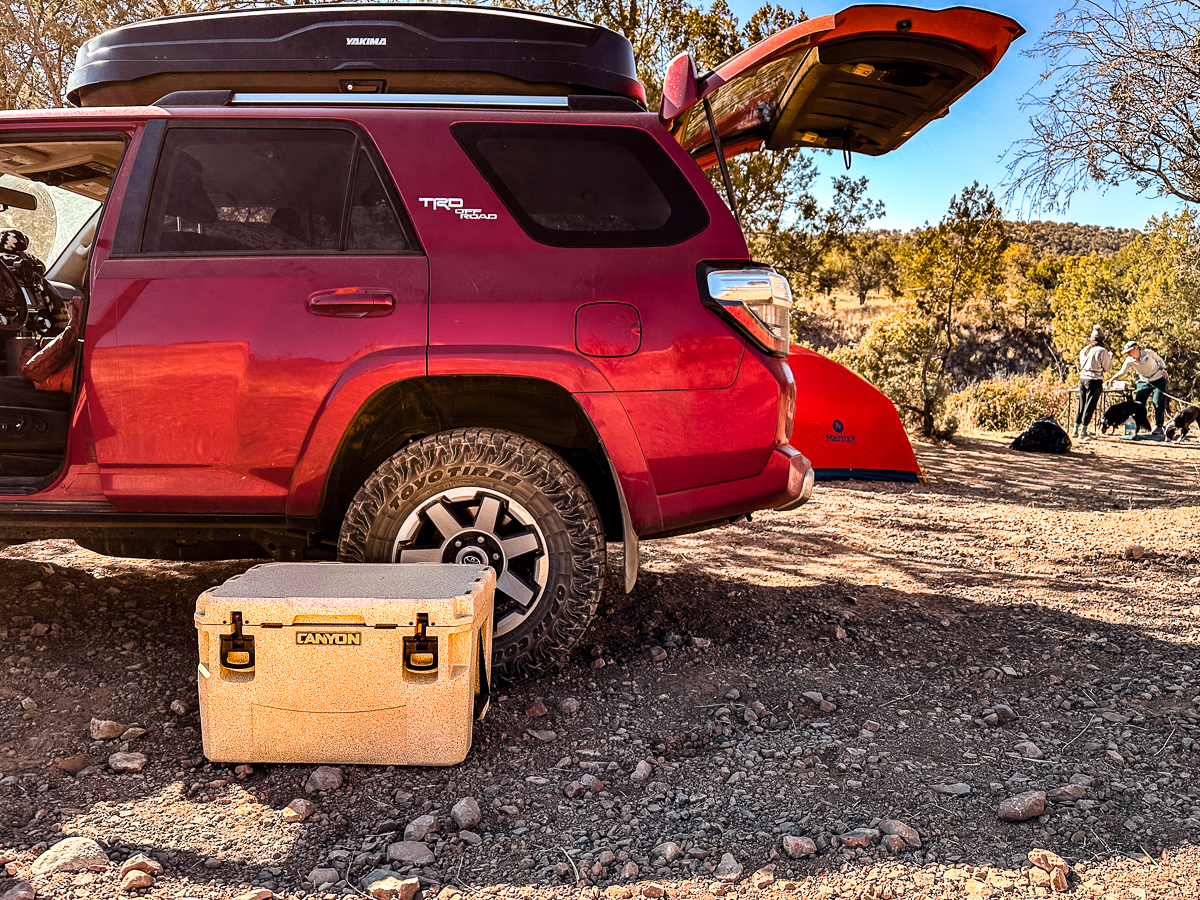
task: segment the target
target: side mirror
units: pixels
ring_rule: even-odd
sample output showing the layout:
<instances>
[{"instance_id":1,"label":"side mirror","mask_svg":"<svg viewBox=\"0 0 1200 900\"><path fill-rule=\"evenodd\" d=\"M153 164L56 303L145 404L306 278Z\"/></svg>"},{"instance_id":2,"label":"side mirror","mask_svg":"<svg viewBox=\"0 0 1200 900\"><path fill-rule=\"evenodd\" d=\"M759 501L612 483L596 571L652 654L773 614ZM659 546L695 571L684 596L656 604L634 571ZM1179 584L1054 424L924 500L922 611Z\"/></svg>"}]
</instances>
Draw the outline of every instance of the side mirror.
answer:
<instances>
[{"instance_id":1,"label":"side mirror","mask_svg":"<svg viewBox=\"0 0 1200 900\"><path fill-rule=\"evenodd\" d=\"M685 52L674 57L667 67L663 82L659 118L667 126L676 118L699 100L699 90L695 64L689 53Z\"/></svg>"},{"instance_id":2,"label":"side mirror","mask_svg":"<svg viewBox=\"0 0 1200 900\"><path fill-rule=\"evenodd\" d=\"M32 211L37 209L37 199L35 195L22 191L0 186L0 207L9 208L15 208Z\"/></svg>"}]
</instances>

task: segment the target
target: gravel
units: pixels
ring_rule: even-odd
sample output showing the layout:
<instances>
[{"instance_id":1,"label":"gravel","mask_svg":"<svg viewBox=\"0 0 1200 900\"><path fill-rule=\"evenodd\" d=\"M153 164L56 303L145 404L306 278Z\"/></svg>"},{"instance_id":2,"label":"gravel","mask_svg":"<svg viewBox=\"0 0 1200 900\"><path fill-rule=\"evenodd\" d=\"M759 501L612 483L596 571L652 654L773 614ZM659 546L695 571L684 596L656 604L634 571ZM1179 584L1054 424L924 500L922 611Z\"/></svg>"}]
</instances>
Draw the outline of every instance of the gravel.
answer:
<instances>
[{"instance_id":1,"label":"gravel","mask_svg":"<svg viewBox=\"0 0 1200 900\"><path fill-rule=\"evenodd\" d=\"M421 888L422 900L627 900L632 897L698 898L784 891L789 898L1032 897L1064 887L1085 897L1200 896L1200 597L1197 529L1200 454L1195 447L1093 442L1085 454L1034 460L978 438L952 447L918 447L931 485L821 485L811 503L792 513L766 513L719 531L645 543L639 585L630 598L611 587L582 646L561 669L494 695L466 763L446 769L211 764L201 754L191 609L199 592L247 568L247 562L190 564L105 558L61 540L0 549L0 898L29 884L43 897L118 899L122 866L142 855L149 896L226 900L255 892L293 900L354 895L368 876ZM89 839L100 853L83 870L34 873L34 861L65 838ZM141 772L114 773L108 760L129 753L145 757ZM1000 813L1018 802L1029 817L1007 822ZM1126 559L1132 533L1144 552Z\"/></svg>"}]
</instances>

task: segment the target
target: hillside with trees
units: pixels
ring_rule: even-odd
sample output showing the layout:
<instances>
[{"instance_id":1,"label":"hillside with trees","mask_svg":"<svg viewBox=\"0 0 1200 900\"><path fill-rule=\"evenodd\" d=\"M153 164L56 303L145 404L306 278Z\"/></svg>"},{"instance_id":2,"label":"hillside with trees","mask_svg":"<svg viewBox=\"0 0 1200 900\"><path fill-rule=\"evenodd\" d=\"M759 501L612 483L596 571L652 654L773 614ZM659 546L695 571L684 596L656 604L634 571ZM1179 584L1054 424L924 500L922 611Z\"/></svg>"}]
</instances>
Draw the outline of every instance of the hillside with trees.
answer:
<instances>
[{"instance_id":1,"label":"hillside with trees","mask_svg":"<svg viewBox=\"0 0 1200 900\"><path fill-rule=\"evenodd\" d=\"M1112 257L1140 233L1136 230L1084 224L1041 221L1007 222L1007 230L1012 241L1028 245L1037 253L1055 256L1085 256L1094 253L1102 257Z\"/></svg>"}]
</instances>

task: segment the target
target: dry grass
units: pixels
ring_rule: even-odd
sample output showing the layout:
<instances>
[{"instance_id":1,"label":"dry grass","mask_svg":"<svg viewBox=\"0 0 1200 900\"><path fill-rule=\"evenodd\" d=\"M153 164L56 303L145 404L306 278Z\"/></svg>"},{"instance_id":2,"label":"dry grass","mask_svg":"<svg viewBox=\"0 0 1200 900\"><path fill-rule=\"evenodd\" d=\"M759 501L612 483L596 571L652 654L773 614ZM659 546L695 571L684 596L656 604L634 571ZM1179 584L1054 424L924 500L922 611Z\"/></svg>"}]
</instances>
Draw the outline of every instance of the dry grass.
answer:
<instances>
[{"instance_id":1,"label":"dry grass","mask_svg":"<svg viewBox=\"0 0 1200 900\"><path fill-rule=\"evenodd\" d=\"M974 431L1021 431L1039 417L1050 415L1061 419L1066 414L1069 386L1049 369L1036 376L1018 376L982 381L952 395L948 401L948 412L957 418L964 428Z\"/></svg>"}]
</instances>

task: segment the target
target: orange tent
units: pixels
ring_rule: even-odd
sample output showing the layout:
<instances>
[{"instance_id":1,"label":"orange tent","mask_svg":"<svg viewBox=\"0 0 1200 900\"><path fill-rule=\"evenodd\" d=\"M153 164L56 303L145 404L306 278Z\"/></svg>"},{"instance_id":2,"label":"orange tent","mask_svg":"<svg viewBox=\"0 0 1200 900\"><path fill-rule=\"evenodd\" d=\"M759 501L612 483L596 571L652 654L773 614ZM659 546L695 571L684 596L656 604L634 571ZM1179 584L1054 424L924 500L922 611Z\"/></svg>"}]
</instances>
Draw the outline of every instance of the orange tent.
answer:
<instances>
[{"instance_id":1,"label":"orange tent","mask_svg":"<svg viewBox=\"0 0 1200 900\"><path fill-rule=\"evenodd\" d=\"M819 480L854 478L872 480L915 481L920 479L921 469L895 407L885 395L854 372L811 350L792 344L789 354L789 363L797 384L796 412L790 443L810 459Z\"/></svg>"}]
</instances>

